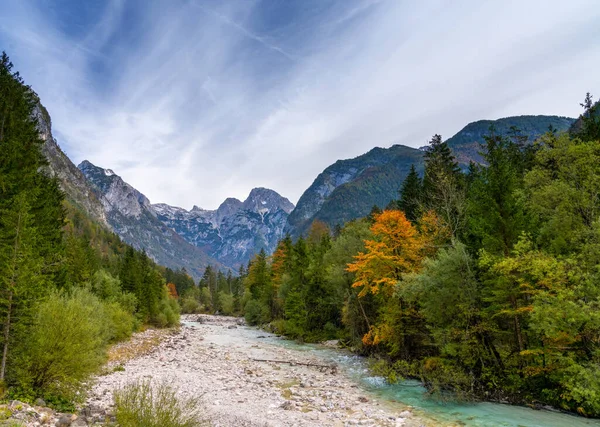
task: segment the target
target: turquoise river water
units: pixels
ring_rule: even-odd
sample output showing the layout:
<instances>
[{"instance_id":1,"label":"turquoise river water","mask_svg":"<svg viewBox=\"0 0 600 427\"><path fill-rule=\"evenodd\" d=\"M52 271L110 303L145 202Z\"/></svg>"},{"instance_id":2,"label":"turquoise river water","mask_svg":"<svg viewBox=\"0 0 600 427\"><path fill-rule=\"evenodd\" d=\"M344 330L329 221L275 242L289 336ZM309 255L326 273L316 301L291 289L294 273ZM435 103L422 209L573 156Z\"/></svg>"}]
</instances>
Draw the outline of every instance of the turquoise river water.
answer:
<instances>
[{"instance_id":1,"label":"turquoise river water","mask_svg":"<svg viewBox=\"0 0 600 427\"><path fill-rule=\"evenodd\" d=\"M424 388L417 381L409 380L396 384L389 384L381 377L374 376L369 372L365 358L340 350L336 350L317 345L311 345L299 344L291 341L270 336L266 339L274 344L283 346L287 348L310 353L317 357L337 364L345 374L353 378L377 398L390 402L395 402L412 407L415 414L430 420L435 424L481 427L579 427L600 426L600 420L591 419L550 410L535 410L530 408L489 402L470 403L454 402L448 399L443 401L430 397Z\"/></svg>"}]
</instances>

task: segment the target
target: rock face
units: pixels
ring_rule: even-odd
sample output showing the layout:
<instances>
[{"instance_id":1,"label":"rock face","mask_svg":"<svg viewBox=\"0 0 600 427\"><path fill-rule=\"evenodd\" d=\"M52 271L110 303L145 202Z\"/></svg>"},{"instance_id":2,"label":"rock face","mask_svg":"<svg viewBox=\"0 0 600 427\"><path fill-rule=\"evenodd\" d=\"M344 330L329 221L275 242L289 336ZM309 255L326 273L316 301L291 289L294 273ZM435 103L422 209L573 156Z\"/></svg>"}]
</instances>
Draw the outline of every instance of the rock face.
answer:
<instances>
[{"instance_id":1,"label":"rock face","mask_svg":"<svg viewBox=\"0 0 600 427\"><path fill-rule=\"evenodd\" d=\"M167 226L174 230L187 241L201 248L225 265L235 268L249 260L262 249L269 253L273 252L279 240L283 237L284 229L289 213L293 210L294 206L290 201L272 190L261 188L254 188L244 202L231 198L226 199L216 210L205 210L196 206L190 211L165 204L158 204L152 205L155 215Z\"/></svg>"},{"instance_id":2,"label":"rock face","mask_svg":"<svg viewBox=\"0 0 600 427\"><path fill-rule=\"evenodd\" d=\"M222 266L219 262L209 256L201 249L187 242L173 230L162 223L158 218L148 198L138 191L109 169L104 169L94 165L88 161L84 161L78 166L89 182L100 200L108 222L113 230L125 241L138 249L143 250L159 264L175 269L183 267L193 276L199 278L207 265Z\"/></svg>"},{"instance_id":3,"label":"rock face","mask_svg":"<svg viewBox=\"0 0 600 427\"><path fill-rule=\"evenodd\" d=\"M350 220L366 216L374 205L384 208L390 201L398 198L398 191L412 164L416 166L420 173L423 169L423 151L400 145L395 145L389 148L375 148L365 154L352 159L338 161L324 170L300 198L296 207L289 216L285 231L296 237L306 232L314 220L320 220L332 227L342 224ZM471 123L447 141L461 165L467 167L470 161L481 162L480 145L485 142L484 136L490 134L490 126L494 127L497 134L508 135L513 127L518 128L530 143L549 130L550 125L559 132L567 131L575 120L567 117L549 116L519 116L492 120L482 120Z\"/></svg>"},{"instance_id":4,"label":"rock face","mask_svg":"<svg viewBox=\"0 0 600 427\"><path fill-rule=\"evenodd\" d=\"M52 135L51 128L51 120L49 114L43 106L38 103L34 110L34 115L38 122L38 129L41 137L44 141L42 151L48 161L48 171L51 176L56 176L69 201L82 211L91 217L90 218L107 227L109 227L103 205L103 197L96 194L93 188L89 183L84 175L71 161L60 148Z\"/></svg>"},{"instance_id":5,"label":"rock face","mask_svg":"<svg viewBox=\"0 0 600 427\"><path fill-rule=\"evenodd\" d=\"M102 195L102 201L106 212L117 211L125 216L140 219L144 211L152 212L150 201L142 194L123 180L110 169L103 169L94 165L86 160L81 163L78 167L92 184L99 190Z\"/></svg>"},{"instance_id":6,"label":"rock face","mask_svg":"<svg viewBox=\"0 0 600 427\"><path fill-rule=\"evenodd\" d=\"M165 204L151 204L147 197L127 183L110 169L104 169L84 160L78 167L95 189L102 203L108 223L124 240L139 249L143 249L159 263L172 268L183 266L197 277L207 264L220 265L235 268L248 261L262 249L271 254L282 237L288 214L295 207L289 200L268 189L255 187L244 202L231 198L226 199L217 210L205 210L196 206L190 211Z\"/></svg>"}]
</instances>

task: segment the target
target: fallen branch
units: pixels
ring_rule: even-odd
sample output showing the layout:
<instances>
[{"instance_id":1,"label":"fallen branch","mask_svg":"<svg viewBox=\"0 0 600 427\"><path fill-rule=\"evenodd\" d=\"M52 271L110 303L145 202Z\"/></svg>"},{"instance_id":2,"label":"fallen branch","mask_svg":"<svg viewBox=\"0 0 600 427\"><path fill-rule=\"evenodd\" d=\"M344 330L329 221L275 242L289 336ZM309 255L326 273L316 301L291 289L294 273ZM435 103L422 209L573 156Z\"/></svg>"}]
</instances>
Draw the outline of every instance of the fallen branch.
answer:
<instances>
[{"instance_id":1,"label":"fallen branch","mask_svg":"<svg viewBox=\"0 0 600 427\"><path fill-rule=\"evenodd\" d=\"M258 359L252 358L251 360L259 362L275 363L284 364L288 364L291 366L298 365L318 368L321 370L330 370L332 374L337 373L337 367L335 364L329 365L325 365L314 363L306 362L302 362L282 360L262 359Z\"/></svg>"}]
</instances>

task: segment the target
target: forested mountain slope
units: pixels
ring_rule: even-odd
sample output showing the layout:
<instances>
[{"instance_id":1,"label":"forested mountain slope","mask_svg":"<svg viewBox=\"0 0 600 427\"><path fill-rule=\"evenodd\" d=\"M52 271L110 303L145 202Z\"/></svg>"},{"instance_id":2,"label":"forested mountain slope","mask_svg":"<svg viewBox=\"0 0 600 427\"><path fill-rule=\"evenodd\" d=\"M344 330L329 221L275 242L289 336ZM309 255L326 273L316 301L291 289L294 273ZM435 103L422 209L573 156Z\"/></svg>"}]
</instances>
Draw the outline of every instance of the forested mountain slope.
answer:
<instances>
[{"instance_id":1,"label":"forested mountain slope","mask_svg":"<svg viewBox=\"0 0 600 427\"><path fill-rule=\"evenodd\" d=\"M423 151L400 145L395 145L389 148L375 148L365 154L352 159L340 160L324 170L303 194L288 219L286 230L295 237L305 233L314 220L320 220L333 227L368 214L373 206L384 208L389 202L398 198L398 191L412 164L416 166L418 173L423 171ZM535 140L548 131L550 127L560 133L568 130L576 119L554 116L518 116L492 120L481 120L469 124L446 141L460 164L464 169L471 161L480 162L483 158L478 154L485 141L484 136L489 135L491 126L496 134L507 135L517 129L520 136L531 142Z\"/></svg>"},{"instance_id":2,"label":"forested mountain slope","mask_svg":"<svg viewBox=\"0 0 600 427\"><path fill-rule=\"evenodd\" d=\"M502 135L510 135L518 130L517 134L527 139L529 143L533 142L545 133L552 129L559 133L568 131L570 127L575 121L575 119L566 117L554 116L541 116L526 115L522 116L509 117L496 120L481 120L470 123L455 135L447 140L448 145L452 150L460 164L467 165L471 161L478 163L482 161L480 153L482 149L481 146L485 141L483 136L490 135L490 128L493 128L495 133Z\"/></svg>"}]
</instances>

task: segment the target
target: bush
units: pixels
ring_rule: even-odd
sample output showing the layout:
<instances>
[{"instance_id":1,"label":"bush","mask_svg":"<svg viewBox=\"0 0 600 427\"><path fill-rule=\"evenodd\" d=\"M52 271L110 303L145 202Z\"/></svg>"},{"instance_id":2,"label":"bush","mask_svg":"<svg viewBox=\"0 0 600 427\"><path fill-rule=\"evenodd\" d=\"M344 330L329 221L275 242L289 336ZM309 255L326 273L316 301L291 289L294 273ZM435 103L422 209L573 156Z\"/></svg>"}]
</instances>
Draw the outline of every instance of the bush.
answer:
<instances>
[{"instance_id":1,"label":"bush","mask_svg":"<svg viewBox=\"0 0 600 427\"><path fill-rule=\"evenodd\" d=\"M581 415L596 417L600 416L600 369L598 365L590 363L585 365L574 364L561 373L564 390L561 396L562 399L567 401L571 408L577 410Z\"/></svg>"},{"instance_id":2,"label":"bush","mask_svg":"<svg viewBox=\"0 0 600 427\"><path fill-rule=\"evenodd\" d=\"M233 315L234 313L234 296L223 291L219 291L219 303L221 310L224 315Z\"/></svg>"},{"instance_id":3,"label":"bush","mask_svg":"<svg viewBox=\"0 0 600 427\"><path fill-rule=\"evenodd\" d=\"M114 277L104 270L100 270L96 271L92 277L91 284L92 289L93 293L102 299L106 300L116 298L121 294L121 284L119 279Z\"/></svg>"},{"instance_id":4,"label":"bush","mask_svg":"<svg viewBox=\"0 0 600 427\"><path fill-rule=\"evenodd\" d=\"M129 313L135 313L137 309L138 305L138 299L133 293L129 292L122 292L113 300L120 304L123 308L123 309Z\"/></svg>"},{"instance_id":5,"label":"bush","mask_svg":"<svg viewBox=\"0 0 600 427\"><path fill-rule=\"evenodd\" d=\"M112 303L105 303L105 308L107 317L110 321L110 341L115 342L122 341L130 337L137 328L138 324L137 320L134 315L124 309L119 303L114 302Z\"/></svg>"},{"instance_id":6,"label":"bush","mask_svg":"<svg viewBox=\"0 0 600 427\"><path fill-rule=\"evenodd\" d=\"M200 304L197 300L192 297L185 297L180 300L181 308L182 313L193 314L195 314L200 313L201 309L201 305Z\"/></svg>"},{"instance_id":7,"label":"bush","mask_svg":"<svg viewBox=\"0 0 600 427\"><path fill-rule=\"evenodd\" d=\"M200 414L200 408L198 399L178 399L176 389L165 383L153 385L150 381L141 381L131 383L114 392L115 414L118 425L122 427L193 427L201 425Z\"/></svg>"},{"instance_id":8,"label":"bush","mask_svg":"<svg viewBox=\"0 0 600 427\"><path fill-rule=\"evenodd\" d=\"M214 308L212 302L212 298L210 290L206 287L202 287L200 293L200 302L206 311L211 312Z\"/></svg>"},{"instance_id":9,"label":"bush","mask_svg":"<svg viewBox=\"0 0 600 427\"><path fill-rule=\"evenodd\" d=\"M33 321L18 349L14 369L17 384L23 389L35 390L43 395L51 395L60 398L74 398L82 388L82 382L99 369L104 361L106 346L111 336L111 322L106 322L106 307L95 295L84 289L75 289L70 295L57 292L51 293L48 299L38 306Z\"/></svg>"},{"instance_id":10,"label":"bush","mask_svg":"<svg viewBox=\"0 0 600 427\"><path fill-rule=\"evenodd\" d=\"M160 300L159 311L151 320L152 323L157 326L162 328L165 327L170 327L174 326L179 325L180 321L180 309L177 300L167 296Z\"/></svg>"},{"instance_id":11,"label":"bush","mask_svg":"<svg viewBox=\"0 0 600 427\"><path fill-rule=\"evenodd\" d=\"M264 304L254 299L250 299L245 306L245 313L244 315L247 322L251 325L258 325L263 324L269 322L270 318L270 311L268 307Z\"/></svg>"}]
</instances>

